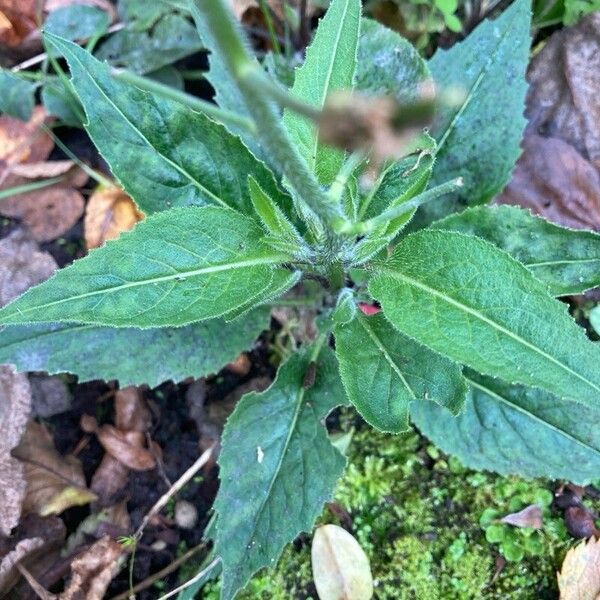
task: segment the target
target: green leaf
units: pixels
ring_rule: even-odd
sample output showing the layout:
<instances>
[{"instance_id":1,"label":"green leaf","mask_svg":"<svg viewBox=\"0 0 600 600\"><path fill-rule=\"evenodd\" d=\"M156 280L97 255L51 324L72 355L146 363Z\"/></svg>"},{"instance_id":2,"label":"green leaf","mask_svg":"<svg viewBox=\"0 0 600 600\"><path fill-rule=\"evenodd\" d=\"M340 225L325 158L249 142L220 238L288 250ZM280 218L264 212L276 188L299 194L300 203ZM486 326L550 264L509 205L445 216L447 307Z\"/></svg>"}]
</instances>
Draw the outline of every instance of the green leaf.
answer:
<instances>
[{"instance_id":1,"label":"green leaf","mask_svg":"<svg viewBox=\"0 0 600 600\"><path fill-rule=\"evenodd\" d=\"M494 471L502 475L517 474L522 476L569 480L582 485L597 477L600 467L600 434L597 425L600 414L599 409L564 401L542 390L520 386L514 386L470 372L468 376L471 388L464 411L457 417L431 402L413 403L411 411L413 421L421 431L445 452L456 455L467 467Z\"/></svg>"},{"instance_id":2,"label":"green leaf","mask_svg":"<svg viewBox=\"0 0 600 600\"><path fill-rule=\"evenodd\" d=\"M336 352L342 380L349 398L367 422L381 431L399 433L409 428L409 408L412 402L430 399L456 413L462 408L467 388L458 365L396 331L381 314L366 317L360 313L350 323L335 327Z\"/></svg>"},{"instance_id":3,"label":"green leaf","mask_svg":"<svg viewBox=\"0 0 600 600\"><path fill-rule=\"evenodd\" d=\"M432 224L431 228L457 231L484 238L510 254L529 269L539 280L545 283L554 296L578 294L600 285L600 234L588 231L563 228L531 214L527 211L516 207L501 205L500 206L474 207Z\"/></svg>"},{"instance_id":4,"label":"green leaf","mask_svg":"<svg viewBox=\"0 0 600 600\"><path fill-rule=\"evenodd\" d=\"M253 211L247 188L247 178L250 173L271 197L283 203L289 202L286 197L278 190L271 172L247 150L241 141L227 132L224 127L176 102L152 95L137 88L111 78L108 66L98 61L80 47L49 34L46 39L66 57L71 69L73 85L85 109L88 120L86 129L115 176L144 212L151 213L174 207L210 204L228 206L253 215Z\"/></svg>"},{"instance_id":5,"label":"green leaf","mask_svg":"<svg viewBox=\"0 0 600 600\"><path fill-rule=\"evenodd\" d=\"M54 116L61 120L63 124L74 127L82 127L81 119L75 110L73 104L77 105L79 101L65 86L61 81L51 81L43 86L41 96L44 107L50 115ZM84 111L80 108L82 115Z\"/></svg>"},{"instance_id":6,"label":"green leaf","mask_svg":"<svg viewBox=\"0 0 600 600\"><path fill-rule=\"evenodd\" d=\"M321 20L313 41L307 50L304 64L296 70L294 85L291 90L291 94L300 100L317 108L322 108L328 95L337 90L352 89L357 57L357 53L361 15L361 5L359 0L332 0L325 17ZM313 122L290 110L284 110L284 123L301 154L322 183L332 183L343 163L344 153L340 150L319 144L317 127Z\"/></svg>"},{"instance_id":7,"label":"green leaf","mask_svg":"<svg viewBox=\"0 0 600 600\"><path fill-rule=\"evenodd\" d=\"M50 13L44 23L44 31L72 41L86 39L96 35L101 35L107 30L110 23L110 18L108 13L96 7L80 4L72 4L55 10Z\"/></svg>"},{"instance_id":8,"label":"green leaf","mask_svg":"<svg viewBox=\"0 0 600 600\"><path fill-rule=\"evenodd\" d=\"M370 19L362 19L358 51L358 61L356 69L355 88L359 91L375 96L394 96L401 104L409 104L420 97L420 86L432 78L426 63L411 44L397 33Z\"/></svg>"},{"instance_id":9,"label":"green leaf","mask_svg":"<svg viewBox=\"0 0 600 600\"><path fill-rule=\"evenodd\" d=\"M65 372L76 374L81 382L98 379L119 381L122 386L147 384L152 388L167 380L181 381L189 377L199 377L218 372L225 365L251 346L262 330L268 327L269 309L259 308L235 323L227 323L221 318L178 328L141 329L103 327L81 324L64 324L9 326L2 330L0 336L0 363L14 364L19 371L44 371L51 374Z\"/></svg>"},{"instance_id":10,"label":"green leaf","mask_svg":"<svg viewBox=\"0 0 600 600\"><path fill-rule=\"evenodd\" d=\"M311 529L324 504L331 496L345 465L345 460L331 443L321 422L332 409L346 401L331 349L324 348L315 360L315 345L294 355L280 368L276 379L269 389L261 394L253 393L244 396L229 419L223 434L220 461L220 489L214 506L218 516L215 553L221 557L223 568L222 599L230 600L259 568L274 565L284 546L300 533ZM312 360L317 361L313 387L304 388L307 371Z\"/></svg>"},{"instance_id":11,"label":"green leaf","mask_svg":"<svg viewBox=\"0 0 600 600\"><path fill-rule=\"evenodd\" d=\"M496 376L511 382L539 386L561 397L596 406L600 400L600 348L592 343L567 313L567 307L549 296L546 287L525 268L506 253L480 238L449 231L424 230L404 238L396 247L390 259L378 266L369 288L373 296L381 303L386 316L398 330L456 361L467 365L485 374Z\"/></svg>"},{"instance_id":12,"label":"green leaf","mask_svg":"<svg viewBox=\"0 0 600 600\"><path fill-rule=\"evenodd\" d=\"M262 231L255 222L229 209L206 207L174 209L154 215L139 223L134 229L56 273L51 279L31 289L19 298L0 310L0 324L20 324L40 322L78 322L103 325L146 328L183 325L251 308L265 301L277 292L282 293L296 281L295 274L279 266L290 258L261 246Z\"/></svg>"},{"instance_id":13,"label":"green leaf","mask_svg":"<svg viewBox=\"0 0 600 600\"><path fill-rule=\"evenodd\" d=\"M125 67L141 74L152 72L197 52L203 49L203 45L199 39L194 26L183 16L175 14L169 14L157 22L150 31L142 31L127 28L112 34L98 49L96 55L99 59L107 61L114 66Z\"/></svg>"},{"instance_id":14,"label":"green leaf","mask_svg":"<svg viewBox=\"0 0 600 600\"><path fill-rule=\"evenodd\" d=\"M459 106L449 106L442 110L433 133L439 144L432 182L438 184L462 176L465 182L459 196L453 196L450 200L434 204L424 209L425 214L442 216L452 211L452 203L481 204L487 202L503 188L520 153L520 142L526 121L523 115L526 90L525 71L529 60L531 15L530 0L517 0L495 21L485 20L463 41L446 50L439 49L429 63L437 88L442 91L460 88L466 94Z\"/></svg>"},{"instance_id":15,"label":"green leaf","mask_svg":"<svg viewBox=\"0 0 600 600\"><path fill-rule=\"evenodd\" d=\"M32 82L26 81L6 70L1 69L0 72L0 111L23 121L29 121L34 107L34 94L37 86Z\"/></svg>"}]
</instances>

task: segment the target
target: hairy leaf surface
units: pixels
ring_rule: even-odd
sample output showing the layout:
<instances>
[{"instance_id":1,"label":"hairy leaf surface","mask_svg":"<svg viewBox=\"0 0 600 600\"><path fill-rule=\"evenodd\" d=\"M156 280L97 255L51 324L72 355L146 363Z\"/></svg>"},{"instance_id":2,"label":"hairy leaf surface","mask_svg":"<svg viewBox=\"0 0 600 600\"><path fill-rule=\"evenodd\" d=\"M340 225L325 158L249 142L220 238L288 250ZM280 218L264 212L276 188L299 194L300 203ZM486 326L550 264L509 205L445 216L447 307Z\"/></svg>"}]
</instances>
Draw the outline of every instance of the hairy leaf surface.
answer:
<instances>
[{"instance_id":1,"label":"hairy leaf surface","mask_svg":"<svg viewBox=\"0 0 600 600\"><path fill-rule=\"evenodd\" d=\"M148 384L152 388L166 380L181 381L188 377L199 377L218 372L222 367L251 346L262 330L268 327L269 309L259 308L234 323L227 323L221 318L178 328L141 329L103 327L81 324L47 324L7 326L0 333L0 363L14 364L19 371L44 371L51 374L65 372L76 374L81 382L98 379L119 381L122 386Z\"/></svg>"},{"instance_id":2,"label":"hairy leaf surface","mask_svg":"<svg viewBox=\"0 0 600 600\"><path fill-rule=\"evenodd\" d=\"M112 78L108 66L98 61L82 48L55 36L46 34L46 40L66 57L71 70L73 85L84 107L88 120L86 129L118 180L145 213L152 213L173 207L211 205L227 206L252 215L252 207L247 188L247 178L249 173L271 197L285 205L286 198L276 185L272 174L263 163L254 157L238 138L228 133L224 127L201 114L193 111L179 103L159 97Z\"/></svg>"},{"instance_id":3,"label":"hairy leaf surface","mask_svg":"<svg viewBox=\"0 0 600 600\"><path fill-rule=\"evenodd\" d=\"M328 348L322 350L316 362L316 376L311 388L305 381L311 360L311 347L292 356L280 369L276 379L270 388L261 394L253 393L244 396L227 422L223 436L220 460L221 486L214 506L218 515L215 553L221 557L223 568L222 598L230 600L258 569L275 564L284 546L300 533L311 529L324 504L332 495L336 482L343 472L345 460L330 442L321 420L335 407L346 402L333 354Z\"/></svg>"},{"instance_id":4,"label":"hairy leaf surface","mask_svg":"<svg viewBox=\"0 0 600 600\"><path fill-rule=\"evenodd\" d=\"M391 258L381 265L369 285L372 296L381 302L385 315L400 331L450 358L486 374L499 377L511 382L539 386L559 396L595 406L600 405L600 348L592 343L567 313L567 307L550 297L544 284L540 282L524 267L506 253L480 238L449 231L424 230L406 237L396 247Z\"/></svg>"},{"instance_id":5,"label":"hairy leaf surface","mask_svg":"<svg viewBox=\"0 0 600 600\"><path fill-rule=\"evenodd\" d=\"M302 101L320 109L323 105L328 94L337 90L352 88L356 64L361 14L361 5L359 0L333 0L325 16L320 23L312 43L307 49L305 63L296 71L294 84L290 93ZM344 155L342 151L319 144L317 127L309 120L290 110L285 110L284 115L284 122L300 152L322 183L332 183L342 164Z\"/></svg>"},{"instance_id":6,"label":"hairy leaf surface","mask_svg":"<svg viewBox=\"0 0 600 600\"><path fill-rule=\"evenodd\" d=\"M335 327L336 351L342 380L349 398L368 423L382 431L398 433L409 428L409 407L413 401L430 399L446 407L456 414L462 406L467 389L457 364L419 344L395 330L382 314L367 317L359 313L351 322Z\"/></svg>"},{"instance_id":7,"label":"hairy leaf surface","mask_svg":"<svg viewBox=\"0 0 600 600\"><path fill-rule=\"evenodd\" d=\"M136 228L56 273L51 279L30 290L0 311L0 324L46 322L79 322L104 325L145 328L182 325L231 313L242 308L246 310L285 290L296 281L295 274L279 266L289 258L261 246L262 232L258 224L232 210L212 207L194 208L188 207L155 214L138 224Z\"/></svg>"},{"instance_id":8,"label":"hairy leaf surface","mask_svg":"<svg viewBox=\"0 0 600 600\"><path fill-rule=\"evenodd\" d=\"M598 409L571 402L566 402L542 390L512 385L470 372L467 374L471 388L464 411L457 417L431 402L413 403L411 410L413 420L422 432L444 451L455 455L466 465L472 468L491 470L503 475L518 474L523 476L562 479L584 484L597 477L600 466L600 435L597 425L600 414Z\"/></svg>"},{"instance_id":9,"label":"hairy leaf surface","mask_svg":"<svg viewBox=\"0 0 600 600\"><path fill-rule=\"evenodd\" d=\"M449 50L439 49L428 64L439 90L461 89L465 94L460 106L449 106L442 110L433 133L439 144L432 182L439 184L460 176L464 177L465 184L460 193L460 201L471 205L485 203L501 190L507 181L520 152L520 142L526 121L523 115L526 90L525 72L529 58L531 13L529 0L516 0L499 18L482 22L464 41L456 44ZM433 214L448 214L448 201L428 206L426 210Z\"/></svg>"},{"instance_id":10,"label":"hairy leaf surface","mask_svg":"<svg viewBox=\"0 0 600 600\"><path fill-rule=\"evenodd\" d=\"M416 100L419 96L419 89L421 85L431 78L427 64L420 56L417 50L406 40L397 33L375 21L363 17L361 25L356 71L355 86L357 90L374 96L394 96L400 103L407 103Z\"/></svg>"},{"instance_id":11,"label":"hairy leaf surface","mask_svg":"<svg viewBox=\"0 0 600 600\"><path fill-rule=\"evenodd\" d=\"M432 224L431 228L457 231L481 237L506 251L529 269L538 279L547 284L551 293L556 296L578 294L594 287L600 286L600 234L588 231L567 229L558 226L519 208L503 205L499 206L474 207Z\"/></svg>"}]
</instances>

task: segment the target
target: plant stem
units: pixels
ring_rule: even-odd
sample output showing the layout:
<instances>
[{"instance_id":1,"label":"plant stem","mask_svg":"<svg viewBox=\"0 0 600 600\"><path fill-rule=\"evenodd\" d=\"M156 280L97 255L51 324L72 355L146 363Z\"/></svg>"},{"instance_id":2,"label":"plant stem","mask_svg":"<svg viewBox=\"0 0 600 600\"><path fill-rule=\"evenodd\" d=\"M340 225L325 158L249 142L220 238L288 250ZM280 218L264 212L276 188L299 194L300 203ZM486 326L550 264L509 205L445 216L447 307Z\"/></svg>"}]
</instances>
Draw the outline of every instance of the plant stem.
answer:
<instances>
[{"instance_id":1,"label":"plant stem","mask_svg":"<svg viewBox=\"0 0 600 600\"><path fill-rule=\"evenodd\" d=\"M64 176L60 176L42 180L36 181L4 189L0 191L0 200L14 196L34 191L48 187L64 180Z\"/></svg>"},{"instance_id":2,"label":"plant stem","mask_svg":"<svg viewBox=\"0 0 600 600\"><path fill-rule=\"evenodd\" d=\"M436 199L442 196L455 191L464 185L463 178L460 177L439 185L416 196L409 201L389 209L375 217L366 221L353 224L342 225L337 233L362 235L367 234L380 225L382 225L426 203Z\"/></svg>"},{"instance_id":3,"label":"plant stem","mask_svg":"<svg viewBox=\"0 0 600 600\"><path fill-rule=\"evenodd\" d=\"M133 73L129 71L113 68L111 72L112 76L117 79L135 86L145 91L156 94L165 98L179 102L220 122L242 128L251 133L256 133L256 129L253 123L244 117L240 116L233 112L222 109L212 103L202 100L191 95L148 78Z\"/></svg>"},{"instance_id":4,"label":"plant stem","mask_svg":"<svg viewBox=\"0 0 600 600\"><path fill-rule=\"evenodd\" d=\"M332 222L340 218L341 214L338 206L332 202L321 188L316 178L296 149L283 126L279 112L273 104L271 98L274 84L266 86L267 77L250 53L228 7L223 0L193 0L194 7L210 28L215 41L218 47L213 49L219 53L236 82L248 110L254 120L260 141L273 163L278 165L295 193L294 201L307 205L318 215L323 215L327 221Z\"/></svg>"},{"instance_id":5,"label":"plant stem","mask_svg":"<svg viewBox=\"0 0 600 600\"><path fill-rule=\"evenodd\" d=\"M281 49L274 26L272 17L271 16L271 12L266 0L259 0L259 5L263 14L269 34L274 53L277 54L281 54Z\"/></svg>"}]
</instances>

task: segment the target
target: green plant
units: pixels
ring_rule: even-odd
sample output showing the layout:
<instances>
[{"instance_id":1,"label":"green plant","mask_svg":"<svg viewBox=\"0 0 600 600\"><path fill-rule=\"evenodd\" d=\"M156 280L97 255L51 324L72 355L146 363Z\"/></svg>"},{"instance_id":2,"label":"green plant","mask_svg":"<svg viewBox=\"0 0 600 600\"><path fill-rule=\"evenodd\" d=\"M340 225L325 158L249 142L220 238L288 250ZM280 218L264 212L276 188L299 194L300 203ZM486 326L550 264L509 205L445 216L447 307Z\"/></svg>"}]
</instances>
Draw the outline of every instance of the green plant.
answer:
<instances>
[{"instance_id":1,"label":"green plant","mask_svg":"<svg viewBox=\"0 0 600 600\"><path fill-rule=\"evenodd\" d=\"M597 420L600 394L599 351L555 298L599 285L599 235L562 229L516 208L483 206L504 186L519 153L531 14L527 0L518 0L493 22L484 22L462 44L436 54L427 66L404 39L374 22L361 19L360 0L333 0L289 91L271 78L254 58L222 0L195 0L188 3L204 45L213 50L208 78L216 90L217 106L132 74L115 72L74 44L49 33L45 41L68 60L74 88L87 114L87 131L123 186L148 217L131 232L93 252L0 310L0 362L15 362L20 369L71 371L85 378L119 379L123 385L205 375L237 355L266 325L268 307L304 278L322 283L308 302L320 311L318 338L286 359L268 391L245 395L230 418L223 434L214 553L223 572L222 597L231 599L259 568L273 565L286 544L301 531L310 529L344 469L345 459L332 444L321 422L335 407L350 403L378 430L396 433L407 430L410 418L441 448L459 456L466 465L507 473L589 480L600 466ZM434 129L402 146L401 140L419 129L433 105L425 91L432 76L440 92ZM445 89L466 89L459 103L445 101ZM381 312L367 316L358 302L379 302ZM353 152L323 143L325 130L331 143L343 137ZM377 108L377 128L370 127L371 107ZM376 143L384 127L386 145Z\"/></svg>"}]
</instances>

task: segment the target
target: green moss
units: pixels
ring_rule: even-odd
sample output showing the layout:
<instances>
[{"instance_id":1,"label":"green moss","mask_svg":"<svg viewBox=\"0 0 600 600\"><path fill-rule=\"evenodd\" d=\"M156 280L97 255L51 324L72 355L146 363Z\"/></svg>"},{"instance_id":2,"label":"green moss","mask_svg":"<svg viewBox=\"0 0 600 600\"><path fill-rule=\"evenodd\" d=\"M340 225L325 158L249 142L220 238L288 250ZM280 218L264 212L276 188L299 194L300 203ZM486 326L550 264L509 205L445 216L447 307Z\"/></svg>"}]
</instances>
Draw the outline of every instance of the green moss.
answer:
<instances>
[{"instance_id":1,"label":"green moss","mask_svg":"<svg viewBox=\"0 0 600 600\"><path fill-rule=\"evenodd\" d=\"M542 481L527 481L514 477L505 478L466 469L456 459L446 456L414 432L399 436L389 436L364 428L356 433L348 451L349 466L335 493L335 502L349 513L352 519L352 532L370 558L375 586L375 598L383 600L519 600L557 598L555 573L569 545L573 543L566 532L562 517L550 511L552 496L550 483ZM244 600L316 599L310 564L310 538L304 537L286 549L275 570L261 571L239 597ZM498 518L533 503L539 504L544 511L544 528L539 532L498 524ZM218 583L204 588L203 598L217 599ZM505 568L495 577L496 559L502 553L508 559ZM337 523L334 512L325 511L321 521Z\"/></svg>"}]
</instances>

